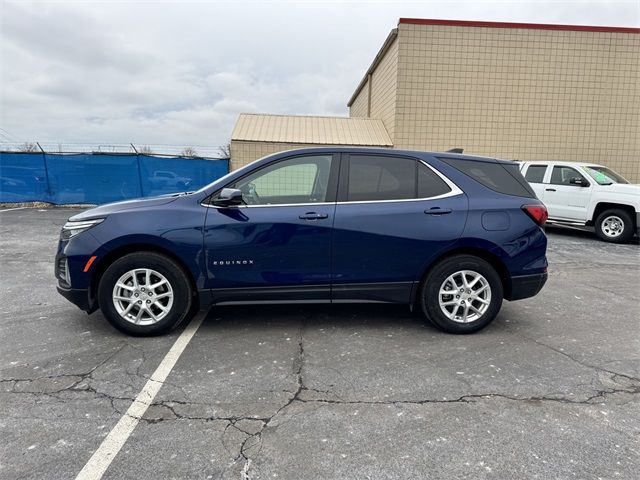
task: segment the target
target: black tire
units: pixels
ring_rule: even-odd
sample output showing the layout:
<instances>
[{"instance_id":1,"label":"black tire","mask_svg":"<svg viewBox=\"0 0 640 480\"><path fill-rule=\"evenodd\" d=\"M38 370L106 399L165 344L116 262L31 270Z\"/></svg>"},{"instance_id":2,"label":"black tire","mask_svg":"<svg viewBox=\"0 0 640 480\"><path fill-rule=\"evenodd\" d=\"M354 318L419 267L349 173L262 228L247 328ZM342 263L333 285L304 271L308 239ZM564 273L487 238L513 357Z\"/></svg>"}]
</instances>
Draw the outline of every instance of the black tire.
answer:
<instances>
[{"instance_id":1,"label":"black tire","mask_svg":"<svg viewBox=\"0 0 640 480\"><path fill-rule=\"evenodd\" d=\"M98 289L98 297L101 310L106 319L117 329L132 336L152 336L166 333L177 326L193 314L193 290L186 273L181 266L166 256L150 252L135 252L127 255L115 261L109 266L101 277ZM147 268L155 271L163 275L169 283L173 292L173 302L167 314L155 323L148 325L137 325L123 318L117 311L112 295L117 281L128 272L139 268Z\"/></svg>"},{"instance_id":2,"label":"black tire","mask_svg":"<svg viewBox=\"0 0 640 480\"><path fill-rule=\"evenodd\" d=\"M598 237L604 241L614 243L627 243L632 239L634 232L634 225L632 217L628 212L622 209L610 209L604 211L597 216L595 223L595 230ZM621 233L616 236L612 236L606 233L605 221L613 217L617 217L623 224L623 229Z\"/></svg>"},{"instance_id":3,"label":"black tire","mask_svg":"<svg viewBox=\"0 0 640 480\"><path fill-rule=\"evenodd\" d=\"M423 312L429 321L440 330L450 333L459 334L466 334L475 332L482 329L492 322L497 315L501 307L503 299L503 287L501 279L498 273L487 261L472 255L460 254L443 259L430 270L423 282L419 294L420 304ZM444 314L439 303L439 296L440 288L448 277L463 270L468 270L478 273L484 277L488 283L491 294L489 305L480 317L467 323L461 323L450 318Z\"/></svg>"}]
</instances>

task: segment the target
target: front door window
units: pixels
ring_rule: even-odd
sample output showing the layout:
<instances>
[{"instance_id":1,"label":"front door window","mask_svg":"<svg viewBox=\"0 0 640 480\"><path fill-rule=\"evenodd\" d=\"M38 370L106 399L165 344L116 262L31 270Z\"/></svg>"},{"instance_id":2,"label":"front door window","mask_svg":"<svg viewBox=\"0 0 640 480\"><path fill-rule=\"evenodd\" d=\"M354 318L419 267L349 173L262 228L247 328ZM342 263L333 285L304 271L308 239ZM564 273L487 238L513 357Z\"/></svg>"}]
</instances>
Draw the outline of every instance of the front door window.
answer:
<instances>
[{"instance_id":1,"label":"front door window","mask_svg":"<svg viewBox=\"0 0 640 480\"><path fill-rule=\"evenodd\" d=\"M229 187L240 189L243 194L243 200L248 205L272 205L321 203L326 201L331 165L331 155L318 155L292 158L265 167L239 180Z\"/></svg>"},{"instance_id":2,"label":"front door window","mask_svg":"<svg viewBox=\"0 0 640 480\"><path fill-rule=\"evenodd\" d=\"M551 184L556 185L574 185L580 186L580 181L584 180L583 175L579 173L576 169L566 166L554 166L553 169L550 181Z\"/></svg>"}]
</instances>

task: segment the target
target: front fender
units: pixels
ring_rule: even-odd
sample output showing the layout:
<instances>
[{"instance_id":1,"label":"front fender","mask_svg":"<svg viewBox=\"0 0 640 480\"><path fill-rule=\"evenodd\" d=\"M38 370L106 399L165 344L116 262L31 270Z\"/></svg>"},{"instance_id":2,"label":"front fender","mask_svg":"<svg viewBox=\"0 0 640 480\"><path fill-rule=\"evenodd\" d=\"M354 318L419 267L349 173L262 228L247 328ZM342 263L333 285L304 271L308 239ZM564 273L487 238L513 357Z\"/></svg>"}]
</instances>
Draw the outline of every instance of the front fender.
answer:
<instances>
[{"instance_id":1,"label":"front fender","mask_svg":"<svg viewBox=\"0 0 640 480\"><path fill-rule=\"evenodd\" d=\"M179 260L192 276L198 289L205 284L204 273L203 233L205 210L199 205L181 204L174 202L170 208L153 211L135 211L121 212L107 217L104 222L88 231L96 240L100 247L94 254L98 257L96 261L96 269L105 268L104 259L113 260L114 253L141 250L148 246L151 250L164 251Z\"/></svg>"}]
</instances>

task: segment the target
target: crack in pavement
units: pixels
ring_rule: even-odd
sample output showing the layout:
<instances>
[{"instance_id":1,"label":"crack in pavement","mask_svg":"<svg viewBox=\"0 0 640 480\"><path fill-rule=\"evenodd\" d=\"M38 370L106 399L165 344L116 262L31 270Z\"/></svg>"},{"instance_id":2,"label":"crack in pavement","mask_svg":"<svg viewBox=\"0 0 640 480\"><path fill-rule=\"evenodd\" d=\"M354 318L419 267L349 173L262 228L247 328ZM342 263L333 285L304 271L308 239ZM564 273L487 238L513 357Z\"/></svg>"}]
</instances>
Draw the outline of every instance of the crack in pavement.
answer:
<instances>
[{"instance_id":1,"label":"crack in pavement","mask_svg":"<svg viewBox=\"0 0 640 480\"><path fill-rule=\"evenodd\" d=\"M594 405L602 402L612 395L635 395L640 393L640 379L586 363L576 359L568 354L536 340L527 339L564 356L583 366L606 375L612 386L608 388L599 388L592 384L591 387L594 393L585 398L571 398L561 394L555 395L549 394L533 396L520 396L494 392L462 395L456 398L405 400L401 399L375 400L360 399L346 400L339 397L330 389L322 390L306 386L304 380L305 355L304 332L304 319L298 331L298 346L297 353L293 361L293 375L295 379L295 389L282 391L289 394L285 402L270 415L262 417L252 416L198 416L186 414L176 410L175 405L202 405L213 406L206 403L202 403L174 400L168 400L152 403L151 406L166 408L174 418L140 419L145 422L154 423L177 419L184 419L200 421L226 421L223 437L231 427L246 436L241 442L238 449L231 448L223 441L223 446L233 459L230 465L239 462L244 462L240 474L242 480L250 480L253 460L261 451L263 435L277 417L295 402L306 403L346 405L395 405L462 404L470 404L493 399L501 399L518 402L551 402L575 405ZM303 398L303 392L313 392L319 398ZM330 394L335 398L327 398Z\"/></svg>"},{"instance_id":2,"label":"crack in pavement","mask_svg":"<svg viewBox=\"0 0 640 480\"><path fill-rule=\"evenodd\" d=\"M582 363L571 358L582 365L608 375L610 381L618 385L617 387L594 389L595 393L583 399L576 399L561 395L519 396L497 393L467 394L454 399L388 400L381 401L371 400L343 400L330 390L323 390L307 387L304 382L305 351L304 344L304 325L301 325L298 334L298 351L293 363L293 372L296 384L295 390L282 390L290 394L286 401L271 415L266 417L226 417L218 416L202 417L185 415L172 408L171 403L187 405L191 402L171 402L165 401L158 404L169 409L176 419L184 419L210 421L228 421L225 431L229 428L235 428L247 436L240 444L239 451L232 464L242 460L243 464L240 474L242 480L250 480L253 460L261 451L263 435L272 424L275 418L295 402L305 403L355 405L419 405L452 403L471 404L490 399L498 398L518 402L553 402L576 405L592 405L602 402L609 396L617 394L634 395L640 393L640 380L633 377ZM241 428L237 423L243 421L259 422L259 426L254 432ZM312 392L324 396L309 399L301 398L302 392ZM625 379L628 385L620 385L619 379ZM325 398L330 394L338 398ZM228 453L234 453L224 446ZM570 358L568 354L557 352ZM162 421L166 419L152 420L150 421Z\"/></svg>"},{"instance_id":3,"label":"crack in pavement","mask_svg":"<svg viewBox=\"0 0 640 480\"><path fill-rule=\"evenodd\" d=\"M37 397L45 396L63 402L69 399L61 396L64 393L90 393L94 395L94 398L104 398L110 401L112 410L118 414L122 413L115 404L116 401L134 402L134 398L114 395L101 391L88 383L92 380L96 380L93 376L99 368L105 365L128 346L132 346L127 342L125 342L93 367L85 372L48 375L31 378L17 378L1 379L0 384L11 383L11 388L0 393L18 394L31 395ZM28 387L35 383L42 388L42 383L52 379L54 388L29 389ZM69 383L60 387L55 386L57 381L62 379L72 379Z\"/></svg>"},{"instance_id":4,"label":"crack in pavement","mask_svg":"<svg viewBox=\"0 0 640 480\"><path fill-rule=\"evenodd\" d=\"M166 400L152 403L148 406L167 409L173 418L140 418L139 420L150 424L159 422L184 419L200 421L225 422L222 441L225 449L232 459L230 465L242 462L241 480L250 480L254 458L261 452L264 433L273 425L274 420L295 402L314 404L341 405L419 405L456 403L461 404L471 404L493 399L501 399L518 402L552 402L575 405L595 405L614 395L637 395L640 391L640 379L636 377L587 363L559 349L518 333L523 338L563 356L584 367L603 374L612 385L607 388L596 385L596 377L589 386L594 393L580 399L561 394L548 394L533 396L521 396L495 392L462 395L451 399L442 398L409 400L401 399L370 400L366 399L345 400L330 389L319 389L306 386L304 380L305 356L304 329L306 319L303 319L298 331L298 348L293 362L291 375L295 380L295 388L282 390L288 397L270 416L197 416L178 411L175 406L203 405L214 407L210 404L177 400ZM133 398L114 395L101 391L89 384L95 372L128 346L141 353L142 359L133 371L127 370L126 375L146 378L140 371L145 361L145 350L125 342L103 360L85 372L43 376L34 378L13 378L0 380L0 384L13 382L11 389L4 393L10 393L48 396L60 400L66 400L60 395L66 392L88 392L98 397L108 399L114 412L122 414L115 402L120 401L133 402ZM45 382L53 379L55 388L42 391L21 388L37 382ZM244 436L238 448L231 447L227 441L236 442L242 438L225 437L230 428ZM65 384L60 388L55 384L58 379ZM304 393L311 393L310 398L305 398ZM174 386L185 393L179 385Z\"/></svg>"},{"instance_id":5,"label":"crack in pavement","mask_svg":"<svg viewBox=\"0 0 640 480\"><path fill-rule=\"evenodd\" d=\"M621 377L634 382L640 382L640 378L618 372L584 362L575 358L571 355L562 350L557 348L535 339L519 334L523 338L543 347L544 347L553 351L584 367L609 374L615 377Z\"/></svg>"},{"instance_id":6,"label":"crack in pavement","mask_svg":"<svg viewBox=\"0 0 640 480\"><path fill-rule=\"evenodd\" d=\"M287 401L281 406L270 416L263 420L262 427L252 435L248 436L241 444L239 454L234 461L239 461L241 457L244 461L244 465L241 471L241 480L250 480L250 470L252 461L249 451L253 449L257 448L256 455L261 451L262 445L262 436L264 432L270 425L272 421L277 415L288 407L294 402L299 399L299 395L303 391L304 387L303 375L304 357L305 356L303 331L304 327L304 319L298 331L298 351L293 363L293 368L297 387ZM252 443L248 444L251 439Z\"/></svg>"},{"instance_id":7,"label":"crack in pavement","mask_svg":"<svg viewBox=\"0 0 640 480\"><path fill-rule=\"evenodd\" d=\"M45 394L50 393L58 393L67 390L71 390L84 381L88 379L93 379L92 376L98 369L110 361L129 344L125 343L115 350L104 359L87 371L78 373L66 373L41 376L33 378L18 378L0 379L0 384L5 383L13 383L12 388L10 392L15 393L41 393ZM23 384L28 384L45 380L52 380L63 379L65 378L73 378L78 380L73 381L69 386L48 392L24 391L16 391L16 386Z\"/></svg>"}]
</instances>

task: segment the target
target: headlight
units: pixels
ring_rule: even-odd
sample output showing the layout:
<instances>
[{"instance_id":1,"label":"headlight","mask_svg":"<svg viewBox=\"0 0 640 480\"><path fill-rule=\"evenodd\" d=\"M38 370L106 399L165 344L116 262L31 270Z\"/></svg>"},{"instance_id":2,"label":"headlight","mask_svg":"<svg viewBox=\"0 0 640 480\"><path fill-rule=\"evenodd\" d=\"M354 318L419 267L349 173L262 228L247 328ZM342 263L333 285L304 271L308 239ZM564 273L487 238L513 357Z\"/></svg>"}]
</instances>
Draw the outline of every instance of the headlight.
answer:
<instances>
[{"instance_id":1,"label":"headlight","mask_svg":"<svg viewBox=\"0 0 640 480\"><path fill-rule=\"evenodd\" d=\"M77 221L69 221L62 227L61 236L61 240L68 240L78 234L102 222L105 219L93 219L95 220Z\"/></svg>"}]
</instances>

